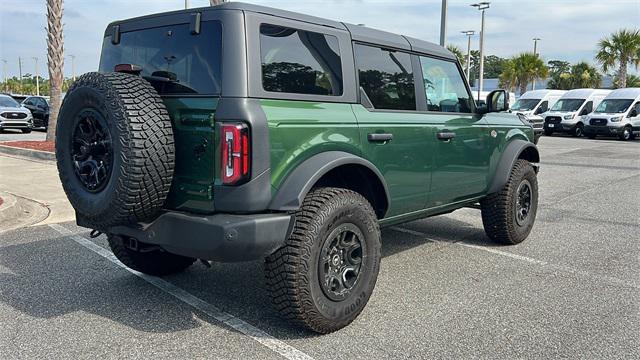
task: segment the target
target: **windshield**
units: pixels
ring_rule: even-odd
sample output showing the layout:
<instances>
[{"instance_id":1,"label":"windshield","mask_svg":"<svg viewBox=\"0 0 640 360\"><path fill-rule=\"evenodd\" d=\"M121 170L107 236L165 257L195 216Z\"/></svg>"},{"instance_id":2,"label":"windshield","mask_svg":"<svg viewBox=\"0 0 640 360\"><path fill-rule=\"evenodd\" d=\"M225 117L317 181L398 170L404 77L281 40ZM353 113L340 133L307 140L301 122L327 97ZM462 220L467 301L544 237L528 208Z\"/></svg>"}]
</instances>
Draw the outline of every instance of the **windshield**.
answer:
<instances>
[{"instance_id":1,"label":"windshield","mask_svg":"<svg viewBox=\"0 0 640 360\"><path fill-rule=\"evenodd\" d=\"M513 110L529 111L534 109L541 100L542 99L518 99L513 105L511 108Z\"/></svg>"},{"instance_id":2,"label":"windshield","mask_svg":"<svg viewBox=\"0 0 640 360\"><path fill-rule=\"evenodd\" d=\"M141 75L150 82L160 94L220 94L222 36L220 21L202 21L200 35L191 35L189 24L170 25L162 27L139 30L122 33L119 44L112 44L111 35L104 38L101 60L99 68L101 72L112 72L117 64L135 64L142 68Z\"/></svg>"},{"instance_id":3,"label":"windshield","mask_svg":"<svg viewBox=\"0 0 640 360\"><path fill-rule=\"evenodd\" d=\"M595 110L596 113L625 113L633 101L632 99L604 99Z\"/></svg>"},{"instance_id":4,"label":"windshield","mask_svg":"<svg viewBox=\"0 0 640 360\"><path fill-rule=\"evenodd\" d=\"M552 108L551 110L553 111L570 112L574 112L578 110L582 105L585 101L585 99L561 99L556 102L556 103Z\"/></svg>"},{"instance_id":5,"label":"windshield","mask_svg":"<svg viewBox=\"0 0 640 360\"><path fill-rule=\"evenodd\" d=\"M12 98L10 97L0 96L0 107L19 108L20 106L20 104Z\"/></svg>"}]
</instances>

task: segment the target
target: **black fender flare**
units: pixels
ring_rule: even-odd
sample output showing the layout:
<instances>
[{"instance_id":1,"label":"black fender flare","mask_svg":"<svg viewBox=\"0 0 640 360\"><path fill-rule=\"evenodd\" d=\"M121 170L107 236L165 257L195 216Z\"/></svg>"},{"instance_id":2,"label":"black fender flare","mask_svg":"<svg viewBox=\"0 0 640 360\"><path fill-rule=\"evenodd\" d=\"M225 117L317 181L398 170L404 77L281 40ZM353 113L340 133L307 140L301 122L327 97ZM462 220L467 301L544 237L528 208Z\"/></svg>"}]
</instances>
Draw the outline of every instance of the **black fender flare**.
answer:
<instances>
[{"instance_id":1,"label":"black fender flare","mask_svg":"<svg viewBox=\"0 0 640 360\"><path fill-rule=\"evenodd\" d=\"M341 151L327 151L313 156L303 162L292 171L283 182L274 198L269 206L269 209L280 211L293 211L300 208L306 195L322 176L326 174L330 171L342 165L360 165L366 167L374 173L384 188L387 204L390 204L390 200L388 188L383 176L377 168L369 161L353 154Z\"/></svg>"},{"instance_id":2,"label":"black fender flare","mask_svg":"<svg viewBox=\"0 0 640 360\"><path fill-rule=\"evenodd\" d=\"M524 152L530 152L532 158L529 160L534 164L537 172L537 164L540 160L538 149L533 143L520 139L514 139L506 147L497 165L494 177L487 192L489 194L500 191L505 185L509 179L511 171L517 159L519 159Z\"/></svg>"}]
</instances>

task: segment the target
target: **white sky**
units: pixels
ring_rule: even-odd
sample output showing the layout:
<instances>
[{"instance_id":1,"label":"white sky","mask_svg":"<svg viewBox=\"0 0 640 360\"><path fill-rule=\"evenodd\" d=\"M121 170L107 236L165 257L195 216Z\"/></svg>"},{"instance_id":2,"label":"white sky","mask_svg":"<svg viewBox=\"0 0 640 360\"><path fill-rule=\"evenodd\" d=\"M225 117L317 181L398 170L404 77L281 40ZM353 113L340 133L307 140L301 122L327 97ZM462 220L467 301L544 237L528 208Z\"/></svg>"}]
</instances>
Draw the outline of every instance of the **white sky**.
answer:
<instances>
[{"instance_id":1,"label":"white sky","mask_svg":"<svg viewBox=\"0 0 640 360\"><path fill-rule=\"evenodd\" d=\"M546 60L559 59L574 62L582 60L592 62L598 40L621 28L640 28L640 0L539 0L535 1L493 0L486 14L486 28L485 47L486 53L506 57L525 51L532 51L534 37L539 37L538 51ZM276 7L341 21L364 24L368 26L412 36L437 43L439 39L440 13L441 0L307 0L245 0L252 3ZM184 0L65 0L64 29L66 53L76 55L76 74L97 69L103 33L108 23L114 20L184 8ZM45 0L0 0L0 59L6 59L8 76L18 75L18 56L23 57L23 73L34 73L34 57L40 58L41 75L46 69L46 11ZM449 0L448 41L466 50L466 38L460 30L480 30L480 12L468 5L474 1ZM191 7L208 6L208 0L190 0ZM65 60L65 76L71 75L71 61L68 56ZM478 49L478 37L474 36L471 49Z\"/></svg>"}]
</instances>

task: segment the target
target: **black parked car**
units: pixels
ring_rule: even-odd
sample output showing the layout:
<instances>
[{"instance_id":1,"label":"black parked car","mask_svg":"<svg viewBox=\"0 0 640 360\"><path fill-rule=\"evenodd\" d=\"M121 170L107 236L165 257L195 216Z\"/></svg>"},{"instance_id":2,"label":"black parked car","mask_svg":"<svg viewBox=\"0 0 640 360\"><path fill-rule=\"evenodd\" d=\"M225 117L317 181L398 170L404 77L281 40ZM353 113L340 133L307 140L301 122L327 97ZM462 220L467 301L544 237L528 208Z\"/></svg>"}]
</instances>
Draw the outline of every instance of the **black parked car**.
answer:
<instances>
[{"instance_id":1,"label":"black parked car","mask_svg":"<svg viewBox=\"0 0 640 360\"><path fill-rule=\"evenodd\" d=\"M22 105L30 110L33 116L34 122L34 127L44 127L45 129L48 127L49 113L50 115L49 105L47 101L44 97L36 96L28 96L22 103Z\"/></svg>"}]
</instances>

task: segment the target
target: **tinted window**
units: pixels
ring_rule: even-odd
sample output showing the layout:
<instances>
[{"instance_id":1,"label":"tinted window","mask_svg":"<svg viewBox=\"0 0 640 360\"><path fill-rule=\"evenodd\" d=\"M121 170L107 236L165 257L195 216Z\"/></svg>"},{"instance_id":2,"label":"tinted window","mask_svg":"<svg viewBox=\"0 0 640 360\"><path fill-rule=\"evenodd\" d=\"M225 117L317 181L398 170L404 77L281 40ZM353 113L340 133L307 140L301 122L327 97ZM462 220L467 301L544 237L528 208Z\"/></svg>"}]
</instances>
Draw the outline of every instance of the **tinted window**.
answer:
<instances>
[{"instance_id":1,"label":"tinted window","mask_svg":"<svg viewBox=\"0 0 640 360\"><path fill-rule=\"evenodd\" d=\"M420 57L421 64L427 101L427 109L430 111L453 112L458 112L467 113L472 111L472 107L471 103L473 100L467 90L464 79L462 77L457 65L453 62L425 57Z\"/></svg>"},{"instance_id":2,"label":"tinted window","mask_svg":"<svg viewBox=\"0 0 640 360\"><path fill-rule=\"evenodd\" d=\"M120 43L113 45L109 36L104 39L100 66L100 71L106 72L113 71L116 64L134 64L142 67L142 75L162 94L220 94L221 52L221 24L216 21L206 21L201 23L201 33L195 36L190 33L189 24L174 25L121 33Z\"/></svg>"},{"instance_id":3,"label":"tinted window","mask_svg":"<svg viewBox=\"0 0 640 360\"><path fill-rule=\"evenodd\" d=\"M261 61L262 67L262 81L264 90L274 92L341 96L343 91L342 69L339 48L338 39L334 36L278 26L262 24L260 28Z\"/></svg>"},{"instance_id":4,"label":"tinted window","mask_svg":"<svg viewBox=\"0 0 640 360\"><path fill-rule=\"evenodd\" d=\"M410 55L406 53L357 44L355 44L355 54L358 70L359 84L364 90L375 108L379 109L416 110L414 80Z\"/></svg>"}]
</instances>

